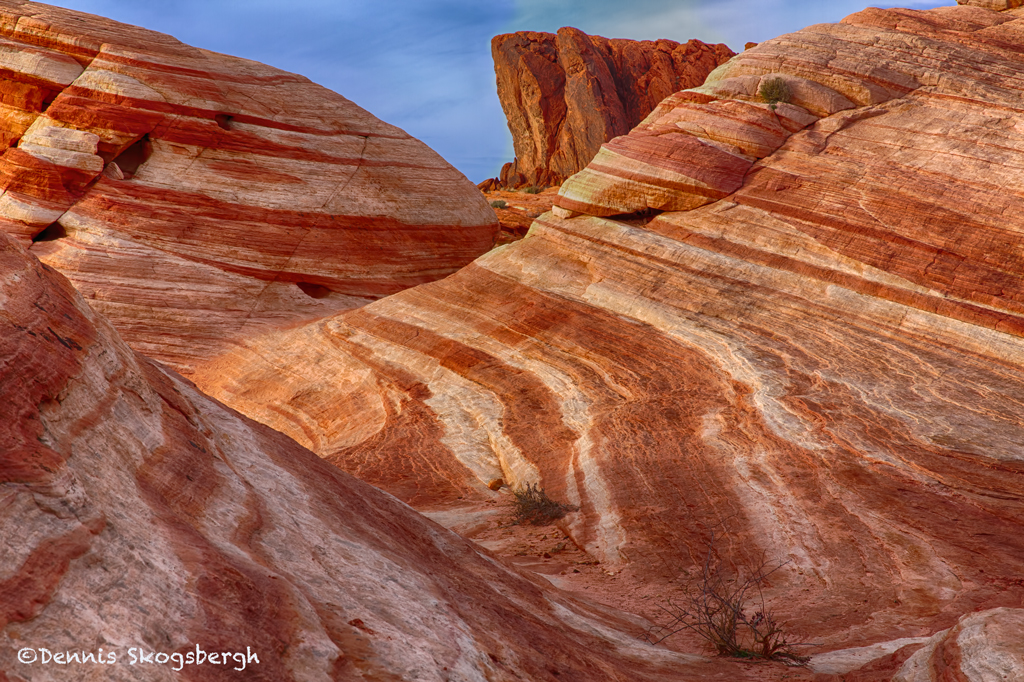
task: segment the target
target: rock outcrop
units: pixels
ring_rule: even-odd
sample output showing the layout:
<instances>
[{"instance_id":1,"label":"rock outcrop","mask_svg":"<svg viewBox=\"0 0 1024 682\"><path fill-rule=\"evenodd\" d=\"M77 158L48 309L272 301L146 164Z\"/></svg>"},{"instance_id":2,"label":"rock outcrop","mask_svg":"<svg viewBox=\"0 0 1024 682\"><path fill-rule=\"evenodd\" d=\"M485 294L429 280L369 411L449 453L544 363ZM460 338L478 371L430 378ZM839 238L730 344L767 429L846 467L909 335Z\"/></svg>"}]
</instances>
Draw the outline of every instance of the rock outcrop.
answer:
<instances>
[{"instance_id":1,"label":"rock outcrop","mask_svg":"<svg viewBox=\"0 0 1024 682\"><path fill-rule=\"evenodd\" d=\"M500 182L504 187L553 186L586 167L603 143L630 130L671 93L700 85L713 69L734 55L724 44L709 45L693 39L683 45L671 40L638 41L590 36L577 29L566 27L556 33L521 32L496 36L491 42L499 96L513 139L516 159L502 168Z\"/></svg>"},{"instance_id":2,"label":"rock outcrop","mask_svg":"<svg viewBox=\"0 0 1024 682\"><path fill-rule=\"evenodd\" d=\"M0 234L0 529L0 680L160 680L185 679L332 680L677 680L682 670L694 679L710 679L721 664L655 649L634 639L642 625L627 615L579 600L522 576L388 495L332 467L287 438L212 401L179 375L133 352L58 273L38 262L10 237ZM730 679L765 679L736 669ZM208 660L187 662L199 648Z\"/></svg>"},{"instance_id":3,"label":"rock outcrop","mask_svg":"<svg viewBox=\"0 0 1024 682\"><path fill-rule=\"evenodd\" d=\"M954 627L939 632L929 638L902 639L870 646L832 652L813 657L808 666L818 674L814 682L878 682L885 679L894 682L932 682L936 680L963 680L983 682L1024 678L1024 650L1020 645L1024 632L1024 609L996 608L963 616ZM867 664L858 667L857 662L869 659Z\"/></svg>"},{"instance_id":4,"label":"rock outcrop","mask_svg":"<svg viewBox=\"0 0 1024 682\"><path fill-rule=\"evenodd\" d=\"M451 273L492 247L499 226L475 186L424 144L305 78L249 61L190 47L166 35L67 10L16 0L0 0L0 64L2 71L0 186L0 228L33 245L33 252L68 276L135 348L185 371L253 334L346 309Z\"/></svg>"},{"instance_id":5,"label":"rock outcrop","mask_svg":"<svg viewBox=\"0 0 1024 682\"><path fill-rule=\"evenodd\" d=\"M873 9L759 44L720 68L705 86L670 97L634 134L611 143L590 168L563 185L560 199L575 201L537 219L525 239L487 254L456 274L302 328L267 336L199 371L196 381L217 398L292 436L329 460L423 508L465 510L494 495L485 485L497 477L514 486L538 482L555 497L579 506L564 527L617 580L671 595L676 578L702 558L713 532L718 554L739 566L765 555L785 562L765 595L795 640L821 643L825 651L931 636L974 610L1024 607L1020 568L1024 559L1024 154L1024 11L960 6L924 11ZM773 110L756 95L764 77L786 79L793 97Z\"/></svg>"},{"instance_id":6,"label":"rock outcrop","mask_svg":"<svg viewBox=\"0 0 1024 682\"><path fill-rule=\"evenodd\" d=\"M1024 678L1024 648L1020 645L1024 638L1024 610L1000 608L966 616L950 629L937 634L909 658L892 679L893 682L930 682L934 680L1009 680Z\"/></svg>"}]
</instances>

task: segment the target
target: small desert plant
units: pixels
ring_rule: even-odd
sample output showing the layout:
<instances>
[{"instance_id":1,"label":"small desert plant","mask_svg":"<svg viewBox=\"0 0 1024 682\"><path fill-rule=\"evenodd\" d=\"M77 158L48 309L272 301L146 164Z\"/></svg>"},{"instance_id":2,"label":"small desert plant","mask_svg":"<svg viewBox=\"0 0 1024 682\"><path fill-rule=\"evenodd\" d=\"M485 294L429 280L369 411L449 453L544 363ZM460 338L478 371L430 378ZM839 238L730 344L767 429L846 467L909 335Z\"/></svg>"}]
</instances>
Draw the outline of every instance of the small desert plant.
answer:
<instances>
[{"instance_id":1,"label":"small desert plant","mask_svg":"<svg viewBox=\"0 0 1024 682\"><path fill-rule=\"evenodd\" d=\"M536 186L529 186L522 190L524 193L531 194L537 194L542 190Z\"/></svg>"},{"instance_id":2,"label":"small desert plant","mask_svg":"<svg viewBox=\"0 0 1024 682\"><path fill-rule=\"evenodd\" d=\"M656 625L643 636L649 643L656 644L683 630L690 630L702 638L710 649L721 655L785 661L800 664L805 663L808 659L794 652L773 613L766 605L762 589L769 577L789 562L772 565L764 556L757 566L748 567L733 579L727 578L723 566L714 549L714 534L699 575L689 581L682 600L666 600L666 606L660 606L667 618L663 625Z\"/></svg>"},{"instance_id":3,"label":"small desert plant","mask_svg":"<svg viewBox=\"0 0 1024 682\"><path fill-rule=\"evenodd\" d=\"M771 77L762 80L759 90L759 94L762 100L769 104L772 111L775 111L776 107L779 102L789 102L791 95L786 81L779 77Z\"/></svg>"},{"instance_id":4,"label":"small desert plant","mask_svg":"<svg viewBox=\"0 0 1024 682\"><path fill-rule=\"evenodd\" d=\"M493 208L498 208L503 209L507 207L507 202L499 199L500 200L495 200L490 202L490 206Z\"/></svg>"},{"instance_id":5,"label":"small desert plant","mask_svg":"<svg viewBox=\"0 0 1024 682\"><path fill-rule=\"evenodd\" d=\"M546 525L565 516L570 511L576 511L577 507L552 500L544 490L535 484L529 484L513 491L512 510L514 524L528 523L534 525Z\"/></svg>"}]
</instances>

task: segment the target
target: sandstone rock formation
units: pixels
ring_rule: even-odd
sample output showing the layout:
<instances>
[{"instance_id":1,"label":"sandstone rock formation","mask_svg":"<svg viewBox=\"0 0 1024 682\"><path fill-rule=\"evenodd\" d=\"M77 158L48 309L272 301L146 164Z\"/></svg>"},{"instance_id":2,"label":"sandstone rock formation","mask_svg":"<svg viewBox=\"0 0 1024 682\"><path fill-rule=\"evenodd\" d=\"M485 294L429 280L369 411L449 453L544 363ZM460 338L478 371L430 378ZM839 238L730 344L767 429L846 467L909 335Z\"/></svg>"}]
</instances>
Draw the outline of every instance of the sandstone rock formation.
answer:
<instances>
[{"instance_id":1,"label":"sandstone rock formation","mask_svg":"<svg viewBox=\"0 0 1024 682\"><path fill-rule=\"evenodd\" d=\"M817 673L816 682L878 682L885 679L894 682L931 682L935 680L954 680L989 681L1018 679L1024 676L1024 649L1020 645L1024 632L1024 609L997 608L963 616L956 625L929 638L903 639L871 646L832 652L813 657L809 667ZM865 660L869 663L851 670L858 660ZM879 651L892 652L880 656Z\"/></svg>"},{"instance_id":2,"label":"sandstone rock formation","mask_svg":"<svg viewBox=\"0 0 1024 682\"><path fill-rule=\"evenodd\" d=\"M833 652L814 657L809 667L816 672L815 682L929 682L937 680L965 680L971 682L982 682L1020 679L1024 674L1024 650L1020 645L1024 632L1024 609L997 608L963 616L954 627L938 632L933 637L900 640L862 648ZM865 658L871 658L870 662L851 671L849 664ZM879 650L888 650L893 652L879 657ZM833 673L838 668L847 672Z\"/></svg>"},{"instance_id":3,"label":"sandstone rock formation","mask_svg":"<svg viewBox=\"0 0 1024 682\"><path fill-rule=\"evenodd\" d=\"M251 342L196 373L199 385L219 399L292 436L322 456L422 508L471 513L495 477L516 486L539 481L553 496L581 506L564 527L621 584L644 584L670 595L677 577L701 559L713 531L719 554L739 565L766 555L785 562L767 592L770 605L798 641L817 642L824 652L932 636L975 610L1024 607L1020 568L1024 563L1024 184L1024 11L958 6L926 11L874 9L762 43L722 66L704 86L670 97L634 134L611 143L591 167L562 186L560 213L540 216L524 240L491 252L445 280L416 287L333 318ZM773 111L756 94L764 77L784 78L794 96ZM667 210L657 217L632 215L652 207Z\"/></svg>"},{"instance_id":4,"label":"sandstone rock formation","mask_svg":"<svg viewBox=\"0 0 1024 682\"><path fill-rule=\"evenodd\" d=\"M734 55L724 44L709 45L693 39L683 45L671 40L638 41L590 36L577 29L566 27L556 33L521 32L496 36L492 41L498 93L513 139L516 159L502 168L500 182L507 187L556 185L585 167L594 157L603 142L628 132L670 93L700 85L713 69Z\"/></svg>"},{"instance_id":5,"label":"sandstone rock formation","mask_svg":"<svg viewBox=\"0 0 1024 682\"><path fill-rule=\"evenodd\" d=\"M451 273L492 246L498 222L473 185L424 144L305 78L253 62L190 47L166 35L75 12L18 0L1 0L0 5L0 64L3 68L0 128L4 149L0 162L0 228L35 246L32 251L67 275L134 347L183 370L257 332L345 309Z\"/></svg>"},{"instance_id":6,"label":"sandstone rock formation","mask_svg":"<svg viewBox=\"0 0 1024 682\"><path fill-rule=\"evenodd\" d=\"M130 350L106 321L90 309L67 280L32 257L10 237L0 234L0 529L0 680L211 680L358 680L678 680L681 672L709 680L722 665L638 644L636 619L570 597L516 573L384 493L328 465L287 438L210 400L178 375ZM196 651L253 653L258 658L188 665L167 657ZM43 664L41 648L53 653L76 652L77 661ZM764 679L734 670L730 679ZM140 663L140 648L152 661Z\"/></svg>"},{"instance_id":7,"label":"sandstone rock formation","mask_svg":"<svg viewBox=\"0 0 1024 682\"><path fill-rule=\"evenodd\" d=\"M909 658L892 679L895 682L930 682L937 679L1008 680L1024 678L1024 621L1024 610L1000 608L964 617L952 628L937 634Z\"/></svg>"}]
</instances>

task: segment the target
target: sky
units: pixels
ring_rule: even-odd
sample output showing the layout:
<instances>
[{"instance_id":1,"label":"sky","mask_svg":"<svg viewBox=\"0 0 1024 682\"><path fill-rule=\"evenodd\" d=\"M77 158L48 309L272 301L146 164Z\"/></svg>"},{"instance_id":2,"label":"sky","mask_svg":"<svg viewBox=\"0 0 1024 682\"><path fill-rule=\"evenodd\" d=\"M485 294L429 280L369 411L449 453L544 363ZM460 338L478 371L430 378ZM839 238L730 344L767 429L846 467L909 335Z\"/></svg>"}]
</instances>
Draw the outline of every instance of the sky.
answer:
<instances>
[{"instance_id":1,"label":"sky","mask_svg":"<svg viewBox=\"0 0 1024 682\"><path fill-rule=\"evenodd\" d=\"M385 0L53 0L49 4L91 13L166 33L190 45L255 60L299 74L339 93L385 121L424 141L474 182L498 175L502 163L513 159L511 138L496 93L490 41L494 35L522 30L553 32L565 25L610 38L697 40L725 44L739 52L747 41L760 42L816 23L831 22L869 6L927 8L956 4L954 0L684 0Z\"/></svg>"}]
</instances>

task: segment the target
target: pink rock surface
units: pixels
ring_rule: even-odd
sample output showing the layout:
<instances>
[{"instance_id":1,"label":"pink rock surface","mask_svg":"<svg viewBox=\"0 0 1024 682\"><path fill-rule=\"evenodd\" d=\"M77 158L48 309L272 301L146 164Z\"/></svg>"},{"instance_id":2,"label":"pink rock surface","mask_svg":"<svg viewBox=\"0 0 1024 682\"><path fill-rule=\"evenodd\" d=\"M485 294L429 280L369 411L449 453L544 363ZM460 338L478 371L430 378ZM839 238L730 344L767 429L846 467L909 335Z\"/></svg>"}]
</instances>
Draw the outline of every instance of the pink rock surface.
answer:
<instances>
[{"instance_id":1,"label":"pink rock surface","mask_svg":"<svg viewBox=\"0 0 1024 682\"><path fill-rule=\"evenodd\" d=\"M662 211L689 210L722 198L739 189L753 162L774 153L791 135L817 120L816 116L794 104L780 103L771 109L766 103L729 99L715 100L697 91L684 91L666 98L651 115L628 135L619 137L602 146L593 162L561 187L556 204L567 217L572 211L602 216L633 213L652 209Z\"/></svg>"},{"instance_id":2,"label":"pink rock surface","mask_svg":"<svg viewBox=\"0 0 1024 682\"><path fill-rule=\"evenodd\" d=\"M1024 638L1024 610L999 608L963 617L955 626L932 637L928 643L912 655L893 677L893 682L930 682L934 680L963 680L973 682L1024 679L1024 647L1020 646Z\"/></svg>"},{"instance_id":3,"label":"pink rock surface","mask_svg":"<svg viewBox=\"0 0 1024 682\"><path fill-rule=\"evenodd\" d=\"M285 437L209 399L179 375L132 351L60 274L38 262L7 235L0 235L0 531L0 680L11 680L288 680L592 680L764 679L763 672L656 649L635 640L643 621L567 595L514 570L390 496L330 466ZM254 652L258 661L206 664L140 663L139 653L185 654L198 648L205 652ZM115 654L115 662L43 663L41 648L53 653Z\"/></svg>"},{"instance_id":4,"label":"pink rock surface","mask_svg":"<svg viewBox=\"0 0 1024 682\"><path fill-rule=\"evenodd\" d=\"M482 257L450 278L408 290L327 320L257 339L197 371L197 383L217 398L301 441L323 457L425 509L443 510L501 496L485 486L497 477L515 486L536 482L580 508L564 527L614 578L605 583L605 598L625 600L621 585L645 585L663 597L698 562L713 531L722 555L739 566L766 556L787 561L765 594L795 640L820 643L824 652L934 635L975 610L1024 607L1019 571L1024 562L1024 326L1021 235L1024 231L1024 135L1019 116L1024 69L1024 14L954 6L930 11L870 10L757 45L722 67L706 87L671 99L618 147L622 176L608 177L605 196L646 199L628 185L663 172L665 196L693 196L698 183L719 193L697 208L626 218L540 216L525 239ZM790 81L794 109L778 108L779 127L755 100L759 81L775 73ZM712 150L698 157L647 144L668 120L684 124L675 135ZM572 210L603 212L609 205L596 200Z\"/></svg>"},{"instance_id":5,"label":"pink rock surface","mask_svg":"<svg viewBox=\"0 0 1024 682\"><path fill-rule=\"evenodd\" d=\"M33 252L66 274L133 346L184 371L250 335L352 307L453 272L493 246L498 227L495 216L472 184L424 144L305 78L253 62L187 46L168 36L88 15L29 2L6 0L0 3L0 65L5 69L0 124L7 148L0 161L0 228L28 243L35 238Z\"/></svg>"}]
</instances>

